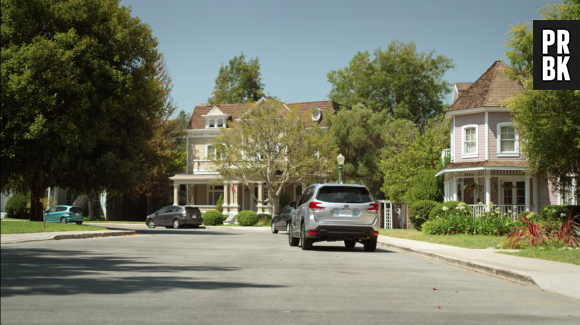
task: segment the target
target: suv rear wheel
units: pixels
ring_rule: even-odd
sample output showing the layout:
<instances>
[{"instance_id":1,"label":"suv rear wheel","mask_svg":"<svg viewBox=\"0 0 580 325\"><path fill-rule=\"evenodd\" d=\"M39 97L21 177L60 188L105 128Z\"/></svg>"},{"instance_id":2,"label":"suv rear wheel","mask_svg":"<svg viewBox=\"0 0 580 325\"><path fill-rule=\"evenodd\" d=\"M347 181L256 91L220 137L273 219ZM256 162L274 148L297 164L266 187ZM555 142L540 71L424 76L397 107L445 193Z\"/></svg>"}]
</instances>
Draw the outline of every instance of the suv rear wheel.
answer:
<instances>
[{"instance_id":1,"label":"suv rear wheel","mask_svg":"<svg viewBox=\"0 0 580 325\"><path fill-rule=\"evenodd\" d=\"M369 252L373 252L376 250L377 244L377 239L375 236L374 238L366 240L363 242L364 246L364 250Z\"/></svg>"},{"instance_id":2,"label":"suv rear wheel","mask_svg":"<svg viewBox=\"0 0 580 325\"><path fill-rule=\"evenodd\" d=\"M306 237L306 231L304 223L302 223L301 226L301 231L300 235L301 247L302 250L308 250L312 249L314 241L314 239Z\"/></svg>"},{"instance_id":3,"label":"suv rear wheel","mask_svg":"<svg viewBox=\"0 0 580 325\"><path fill-rule=\"evenodd\" d=\"M286 227L290 246L298 246L299 242L299 238L297 238L293 237L292 230L292 226L291 228L290 223L288 223Z\"/></svg>"}]
</instances>

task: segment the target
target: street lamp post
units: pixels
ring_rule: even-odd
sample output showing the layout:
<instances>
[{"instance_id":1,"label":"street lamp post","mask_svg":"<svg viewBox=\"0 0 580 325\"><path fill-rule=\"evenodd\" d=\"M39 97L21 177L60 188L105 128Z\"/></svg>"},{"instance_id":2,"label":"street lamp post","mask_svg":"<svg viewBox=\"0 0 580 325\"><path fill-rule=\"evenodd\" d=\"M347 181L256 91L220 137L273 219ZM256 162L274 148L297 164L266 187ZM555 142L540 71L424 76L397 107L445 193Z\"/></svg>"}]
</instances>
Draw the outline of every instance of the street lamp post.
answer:
<instances>
[{"instance_id":1,"label":"street lamp post","mask_svg":"<svg viewBox=\"0 0 580 325\"><path fill-rule=\"evenodd\" d=\"M339 183L341 184L343 183L342 178L342 172L343 166L345 159L345 158L342 154L338 154L340 155L337 158L338 167L339 173Z\"/></svg>"}]
</instances>

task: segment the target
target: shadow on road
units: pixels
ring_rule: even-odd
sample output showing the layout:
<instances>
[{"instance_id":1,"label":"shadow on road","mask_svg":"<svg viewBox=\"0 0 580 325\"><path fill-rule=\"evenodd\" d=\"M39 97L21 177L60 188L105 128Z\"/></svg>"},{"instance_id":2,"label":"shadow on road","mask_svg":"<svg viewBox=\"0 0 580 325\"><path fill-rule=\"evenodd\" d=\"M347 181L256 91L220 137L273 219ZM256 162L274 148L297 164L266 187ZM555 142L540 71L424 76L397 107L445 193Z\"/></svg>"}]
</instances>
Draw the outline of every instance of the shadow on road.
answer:
<instances>
[{"instance_id":1,"label":"shadow on road","mask_svg":"<svg viewBox=\"0 0 580 325\"><path fill-rule=\"evenodd\" d=\"M138 233L143 234L177 234L200 235L218 236L227 235L227 236L234 235L239 235L231 231L224 232L208 230L204 228L182 228L178 229L168 228L170 229L162 228L144 228L140 229L119 227L108 227L109 229L116 230L132 230Z\"/></svg>"},{"instance_id":2,"label":"shadow on road","mask_svg":"<svg viewBox=\"0 0 580 325\"><path fill-rule=\"evenodd\" d=\"M396 253L395 251L387 250L386 249L377 247L377 250L374 252L366 252L362 246L362 244L355 246L355 248L347 248L343 246L342 247L337 245L338 246L317 246L315 243L311 251L318 252L348 252L365 253L369 254L392 253Z\"/></svg>"},{"instance_id":3,"label":"shadow on road","mask_svg":"<svg viewBox=\"0 0 580 325\"><path fill-rule=\"evenodd\" d=\"M273 288L282 286L237 282L202 281L195 278L200 278L200 272L224 272L237 271L237 267L190 266L184 265L169 265L149 262L139 258L126 258L111 256L105 256L96 252L55 250L49 249L15 249L3 247L1 253L1 297L8 297L22 295L71 295L84 293L93 294L123 294L139 292L159 292L173 289L210 290L245 288ZM176 272L182 272L178 277Z\"/></svg>"}]
</instances>

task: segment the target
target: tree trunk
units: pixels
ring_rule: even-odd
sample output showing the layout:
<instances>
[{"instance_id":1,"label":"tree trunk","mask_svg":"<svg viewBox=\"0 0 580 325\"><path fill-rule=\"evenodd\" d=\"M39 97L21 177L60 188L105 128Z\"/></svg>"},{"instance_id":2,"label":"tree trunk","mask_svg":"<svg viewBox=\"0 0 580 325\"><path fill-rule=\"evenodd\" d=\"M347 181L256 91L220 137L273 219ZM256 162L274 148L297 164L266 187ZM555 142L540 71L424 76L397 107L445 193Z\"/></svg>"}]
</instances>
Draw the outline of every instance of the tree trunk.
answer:
<instances>
[{"instance_id":1,"label":"tree trunk","mask_svg":"<svg viewBox=\"0 0 580 325\"><path fill-rule=\"evenodd\" d=\"M277 211L278 213L279 197L280 196L273 195L272 198L272 216L274 216Z\"/></svg>"},{"instance_id":2,"label":"tree trunk","mask_svg":"<svg viewBox=\"0 0 580 325\"><path fill-rule=\"evenodd\" d=\"M88 195L84 195L87 197L88 203L89 220L94 220L94 196L95 196L94 192L90 192Z\"/></svg>"},{"instance_id":3,"label":"tree trunk","mask_svg":"<svg viewBox=\"0 0 580 325\"><path fill-rule=\"evenodd\" d=\"M42 198L47 187L41 181L37 180L29 183L31 193L30 210L30 221L43 221L44 213L42 204L39 199Z\"/></svg>"},{"instance_id":4,"label":"tree trunk","mask_svg":"<svg viewBox=\"0 0 580 325\"><path fill-rule=\"evenodd\" d=\"M147 215L148 215L154 212L153 202L152 195L146 195L146 203Z\"/></svg>"}]
</instances>

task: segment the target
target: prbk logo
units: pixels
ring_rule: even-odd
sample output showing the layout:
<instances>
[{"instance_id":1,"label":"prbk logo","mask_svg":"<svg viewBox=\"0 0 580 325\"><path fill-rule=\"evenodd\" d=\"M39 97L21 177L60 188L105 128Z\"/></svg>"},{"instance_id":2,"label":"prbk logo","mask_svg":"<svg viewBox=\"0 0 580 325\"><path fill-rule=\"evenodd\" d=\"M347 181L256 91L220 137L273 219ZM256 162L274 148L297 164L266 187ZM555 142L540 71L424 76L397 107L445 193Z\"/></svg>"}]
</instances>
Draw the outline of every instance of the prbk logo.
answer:
<instances>
[{"instance_id":1,"label":"prbk logo","mask_svg":"<svg viewBox=\"0 0 580 325\"><path fill-rule=\"evenodd\" d=\"M580 90L580 21L534 20L533 30L534 90Z\"/></svg>"}]
</instances>

